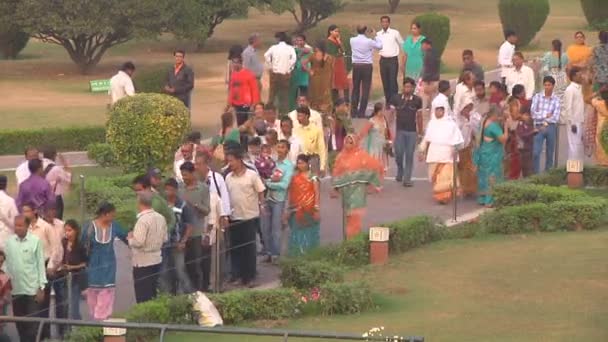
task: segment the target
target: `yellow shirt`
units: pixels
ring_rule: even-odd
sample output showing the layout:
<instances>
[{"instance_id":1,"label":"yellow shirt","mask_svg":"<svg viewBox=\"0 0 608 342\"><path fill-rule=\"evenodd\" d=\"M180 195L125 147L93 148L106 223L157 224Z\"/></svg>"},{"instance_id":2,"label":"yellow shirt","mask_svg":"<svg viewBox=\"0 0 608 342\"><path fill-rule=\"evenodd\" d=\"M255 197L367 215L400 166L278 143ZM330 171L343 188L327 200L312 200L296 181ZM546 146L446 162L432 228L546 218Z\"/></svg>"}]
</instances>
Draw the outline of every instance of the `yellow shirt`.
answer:
<instances>
[{"instance_id":1,"label":"yellow shirt","mask_svg":"<svg viewBox=\"0 0 608 342\"><path fill-rule=\"evenodd\" d=\"M325 171L327 159L327 150L325 145L324 140L323 130L315 125L309 123L307 126L301 126L294 130L294 135L299 138L302 143L302 153L309 155L315 154L319 155L320 161L320 170Z\"/></svg>"}]
</instances>

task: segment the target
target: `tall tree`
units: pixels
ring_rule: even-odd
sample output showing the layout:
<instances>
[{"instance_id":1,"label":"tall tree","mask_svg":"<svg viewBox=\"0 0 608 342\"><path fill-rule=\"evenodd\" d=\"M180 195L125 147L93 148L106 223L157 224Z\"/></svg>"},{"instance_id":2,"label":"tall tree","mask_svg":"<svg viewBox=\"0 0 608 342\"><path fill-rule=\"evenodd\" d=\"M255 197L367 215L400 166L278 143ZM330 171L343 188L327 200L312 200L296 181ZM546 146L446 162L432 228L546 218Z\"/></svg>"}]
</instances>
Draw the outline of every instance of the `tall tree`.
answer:
<instances>
[{"instance_id":1,"label":"tall tree","mask_svg":"<svg viewBox=\"0 0 608 342\"><path fill-rule=\"evenodd\" d=\"M389 9L389 13L393 14L394 13L395 13L400 3L400 0L388 0Z\"/></svg>"},{"instance_id":2,"label":"tall tree","mask_svg":"<svg viewBox=\"0 0 608 342\"><path fill-rule=\"evenodd\" d=\"M195 41L199 49L203 47L207 39L211 37L215 32L216 27L222 23L227 18L238 16L246 16L250 7L258 3L254 0L183 0L176 3L174 9L174 13L175 17L170 24L169 30L175 34L178 38L187 39Z\"/></svg>"},{"instance_id":3,"label":"tall tree","mask_svg":"<svg viewBox=\"0 0 608 342\"><path fill-rule=\"evenodd\" d=\"M320 22L326 19L344 9L347 3L343 0L264 0L263 2L275 13L280 14L286 11L291 13L296 22L296 27L294 31L298 33L306 31L314 27Z\"/></svg>"},{"instance_id":4,"label":"tall tree","mask_svg":"<svg viewBox=\"0 0 608 342\"><path fill-rule=\"evenodd\" d=\"M90 72L99 62L107 50L116 45L124 43L135 37L154 37L158 36L172 17L171 4L170 0L21 0L17 6L15 14L32 36L44 42L60 45L65 49L72 60L84 74Z\"/></svg>"},{"instance_id":5,"label":"tall tree","mask_svg":"<svg viewBox=\"0 0 608 342\"><path fill-rule=\"evenodd\" d=\"M26 45L29 39L29 34L23 31L23 27L19 21L14 17L14 13L19 0L2 0L0 3L0 58L12 59L16 58L18 54Z\"/></svg>"}]
</instances>

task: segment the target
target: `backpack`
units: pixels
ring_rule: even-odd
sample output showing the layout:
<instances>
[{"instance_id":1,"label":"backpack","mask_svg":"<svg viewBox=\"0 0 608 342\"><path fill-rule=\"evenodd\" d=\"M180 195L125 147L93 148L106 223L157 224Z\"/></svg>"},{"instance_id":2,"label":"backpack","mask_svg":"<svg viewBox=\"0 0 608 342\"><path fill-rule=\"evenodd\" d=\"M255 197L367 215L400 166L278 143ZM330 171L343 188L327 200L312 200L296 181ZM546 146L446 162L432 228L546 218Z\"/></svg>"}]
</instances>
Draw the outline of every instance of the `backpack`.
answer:
<instances>
[{"instance_id":1,"label":"backpack","mask_svg":"<svg viewBox=\"0 0 608 342\"><path fill-rule=\"evenodd\" d=\"M45 169L44 169L43 173L43 177L46 178L46 177L51 170L55 165L54 163L50 163L50 165L49 163Z\"/></svg>"}]
</instances>

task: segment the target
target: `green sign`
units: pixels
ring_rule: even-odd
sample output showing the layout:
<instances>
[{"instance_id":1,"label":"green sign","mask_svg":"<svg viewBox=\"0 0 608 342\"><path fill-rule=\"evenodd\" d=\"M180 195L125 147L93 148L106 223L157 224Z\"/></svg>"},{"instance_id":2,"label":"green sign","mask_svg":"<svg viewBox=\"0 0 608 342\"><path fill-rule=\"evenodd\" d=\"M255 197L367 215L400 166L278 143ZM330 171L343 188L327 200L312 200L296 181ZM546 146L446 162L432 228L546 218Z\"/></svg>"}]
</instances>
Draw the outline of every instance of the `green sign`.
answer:
<instances>
[{"instance_id":1,"label":"green sign","mask_svg":"<svg viewBox=\"0 0 608 342\"><path fill-rule=\"evenodd\" d=\"M90 82L90 88L91 92L108 92L110 89L110 80L93 80L91 81Z\"/></svg>"}]
</instances>

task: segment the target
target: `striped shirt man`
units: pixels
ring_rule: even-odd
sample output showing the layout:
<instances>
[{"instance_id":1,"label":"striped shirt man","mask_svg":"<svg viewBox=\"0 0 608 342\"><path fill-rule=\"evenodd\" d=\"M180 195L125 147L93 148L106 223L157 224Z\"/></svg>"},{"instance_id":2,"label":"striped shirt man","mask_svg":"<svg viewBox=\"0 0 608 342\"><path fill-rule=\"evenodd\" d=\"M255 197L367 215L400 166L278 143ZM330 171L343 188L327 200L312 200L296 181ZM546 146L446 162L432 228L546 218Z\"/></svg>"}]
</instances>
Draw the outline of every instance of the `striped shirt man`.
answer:
<instances>
[{"instance_id":1,"label":"striped shirt man","mask_svg":"<svg viewBox=\"0 0 608 342\"><path fill-rule=\"evenodd\" d=\"M552 93L548 95L544 92L539 92L533 96L532 100L531 111L531 115L533 119L536 126L542 125L545 123L550 124L554 124L559 122L560 112L561 111L560 104L560 99Z\"/></svg>"}]
</instances>

